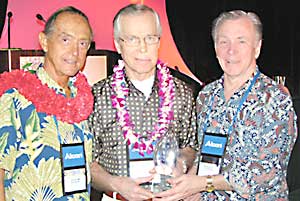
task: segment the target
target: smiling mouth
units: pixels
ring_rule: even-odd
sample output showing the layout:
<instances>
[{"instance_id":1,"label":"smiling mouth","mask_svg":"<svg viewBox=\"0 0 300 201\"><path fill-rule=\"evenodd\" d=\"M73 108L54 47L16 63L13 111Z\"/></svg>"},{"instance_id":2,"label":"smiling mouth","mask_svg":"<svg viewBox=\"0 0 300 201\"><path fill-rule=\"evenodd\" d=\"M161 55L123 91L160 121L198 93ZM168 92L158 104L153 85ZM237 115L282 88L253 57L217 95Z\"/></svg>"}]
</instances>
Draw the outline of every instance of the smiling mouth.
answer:
<instances>
[{"instance_id":1,"label":"smiling mouth","mask_svg":"<svg viewBox=\"0 0 300 201\"><path fill-rule=\"evenodd\" d=\"M229 64L237 64L239 62L237 61L227 60L226 63Z\"/></svg>"},{"instance_id":2,"label":"smiling mouth","mask_svg":"<svg viewBox=\"0 0 300 201\"><path fill-rule=\"evenodd\" d=\"M152 60L150 58L140 57L138 57L134 58L139 61L147 61Z\"/></svg>"},{"instance_id":3,"label":"smiling mouth","mask_svg":"<svg viewBox=\"0 0 300 201\"><path fill-rule=\"evenodd\" d=\"M76 61L75 60L71 60L65 59L64 61L68 64L74 65L75 63L76 65Z\"/></svg>"}]
</instances>

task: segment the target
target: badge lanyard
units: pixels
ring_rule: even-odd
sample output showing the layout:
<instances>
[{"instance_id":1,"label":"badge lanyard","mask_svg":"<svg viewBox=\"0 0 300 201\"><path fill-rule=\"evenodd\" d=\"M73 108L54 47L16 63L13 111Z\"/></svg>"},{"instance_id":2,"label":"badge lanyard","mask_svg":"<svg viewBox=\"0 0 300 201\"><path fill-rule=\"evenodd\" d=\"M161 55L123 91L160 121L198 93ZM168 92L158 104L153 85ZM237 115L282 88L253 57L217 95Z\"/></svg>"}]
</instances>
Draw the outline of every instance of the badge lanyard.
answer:
<instances>
[{"instance_id":1,"label":"badge lanyard","mask_svg":"<svg viewBox=\"0 0 300 201\"><path fill-rule=\"evenodd\" d=\"M55 116L53 116L54 121L56 125L59 140L60 144L60 149L62 168L62 189L64 195L68 195L81 192L87 192L87 177L86 160L84 146L84 140L80 143L64 144L58 127L58 122ZM83 127L82 129L81 136L83 140L84 138Z\"/></svg>"},{"instance_id":2,"label":"badge lanyard","mask_svg":"<svg viewBox=\"0 0 300 201\"><path fill-rule=\"evenodd\" d=\"M209 116L211 112L214 101L214 95L212 96L210 101L209 110L207 113L203 129L203 133L204 133L201 146L201 153L199 162L197 175L201 176L206 175L215 175L220 173L222 168L223 156L224 155L228 137L231 133L233 129L233 126L242 107L248 96L260 73L259 70L254 77L246 91L242 97L240 101L235 115L234 116L229 128L228 129L228 135L219 134L213 133L206 133Z\"/></svg>"},{"instance_id":3,"label":"badge lanyard","mask_svg":"<svg viewBox=\"0 0 300 201\"><path fill-rule=\"evenodd\" d=\"M53 116L53 117L56 127L58 135L58 137L60 144L63 144L63 139L62 141L61 135L59 131L58 122L56 116ZM84 126L82 129L81 136L84 141L84 131L83 133Z\"/></svg>"},{"instance_id":4,"label":"badge lanyard","mask_svg":"<svg viewBox=\"0 0 300 201\"><path fill-rule=\"evenodd\" d=\"M230 135L233 129L233 126L241 109L242 106L246 100L252 88L260 74L260 71L258 71L251 82L248 88L241 99L239 105L237 109L237 111L233 118L232 122L229 128L228 129L228 135ZM203 128L203 132L206 132L207 126L207 122L210 114L212 110L212 108L214 101L214 95L213 95L210 100L211 104L209 106L209 111L207 113L205 123Z\"/></svg>"}]
</instances>

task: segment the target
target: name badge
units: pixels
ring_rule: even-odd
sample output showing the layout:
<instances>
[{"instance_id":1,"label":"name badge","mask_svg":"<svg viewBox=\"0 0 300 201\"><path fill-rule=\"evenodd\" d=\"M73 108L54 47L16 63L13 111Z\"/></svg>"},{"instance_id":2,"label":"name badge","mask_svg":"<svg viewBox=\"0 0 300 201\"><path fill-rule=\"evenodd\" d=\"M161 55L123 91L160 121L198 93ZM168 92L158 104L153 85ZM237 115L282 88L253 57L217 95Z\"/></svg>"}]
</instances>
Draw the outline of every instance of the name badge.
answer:
<instances>
[{"instance_id":1,"label":"name badge","mask_svg":"<svg viewBox=\"0 0 300 201\"><path fill-rule=\"evenodd\" d=\"M61 151L62 171L63 193L64 195L68 195L81 192L86 192L87 190L87 179L86 160L84 148L84 143L76 143L72 144L61 144Z\"/></svg>"},{"instance_id":2,"label":"name badge","mask_svg":"<svg viewBox=\"0 0 300 201\"><path fill-rule=\"evenodd\" d=\"M130 158L129 165L129 176L132 178L146 177L152 175L148 172L154 168L153 153L149 154L145 153L145 154L146 155L142 156L137 152L139 151L133 151L135 150L131 149L129 151L129 160Z\"/></svg>"},{"instance_id":3,"label":"name badge","mask_svg":"<svg viewBox=\"0 0 300 201\"><path fill-rule=\"evenodd\" d=\"M198 169L198 174L199 176L210 175L215 175L220 173L221 171L222 164L227 142L227 135L220 134L208 133L205 132L203 138L201 148L201 152L199 160Z\"/></svg>"}]
</instances>

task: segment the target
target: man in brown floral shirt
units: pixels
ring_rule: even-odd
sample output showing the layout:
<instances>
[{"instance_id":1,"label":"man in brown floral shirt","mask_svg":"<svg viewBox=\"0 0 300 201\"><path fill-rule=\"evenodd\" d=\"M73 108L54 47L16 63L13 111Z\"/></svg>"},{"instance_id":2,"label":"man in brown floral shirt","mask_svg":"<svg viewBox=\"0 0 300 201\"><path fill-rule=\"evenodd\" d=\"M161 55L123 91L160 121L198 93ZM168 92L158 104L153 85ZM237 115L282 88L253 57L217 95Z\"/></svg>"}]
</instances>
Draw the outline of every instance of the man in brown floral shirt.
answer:
<instances>
[{"instance_id":1,"label":"man in brown floral shirt","mask_svg":"<svg viewBox=\"0 0 300 201\"><path fill-rule=\"evenodd\" d=\"M182 158L186 163L188 169L192 166L195 155L195 150L197 146L195 104L192 89L184 82L172 76L166 66L158 60L158 52L162 30L158 14L150 8L144 5L132 4L120 10L114 20L114 40L117 51L121 54L123 60L119 60L119 64L115 66L113 75L97 83L93 87L95 102L94 111L89 120L92 131L95 135L94 162L91 167L93 188L106 193L105 198L113 192L119 199L136 200L145 200L153 197L153 193L149 190L141 187L140 184L150 181L154 177L145 175L136 179L133 175L145 168L138 167L138 171L132 173L130 162L133 156L137 156L141 159L153 156L153 150L156 143L170 127L174 130Z\"/></svg>"}]
</instances>

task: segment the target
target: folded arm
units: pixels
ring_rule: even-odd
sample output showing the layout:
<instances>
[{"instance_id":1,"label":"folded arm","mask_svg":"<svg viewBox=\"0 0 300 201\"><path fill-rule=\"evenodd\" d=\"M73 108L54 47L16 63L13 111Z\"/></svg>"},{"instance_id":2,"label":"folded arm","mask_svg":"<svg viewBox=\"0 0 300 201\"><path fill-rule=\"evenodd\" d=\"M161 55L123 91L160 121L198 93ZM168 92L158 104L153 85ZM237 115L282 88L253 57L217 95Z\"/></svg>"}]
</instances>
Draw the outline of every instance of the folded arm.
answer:
<instances>
[{"instance_id":1,"label":"folded arm","mask_svg":"<svg viewBox=\"0 0 300 201\"><path fill-rule=\"evenodd\" d=\"M0 169L0 200L5 201L5 195L4 184L4 180L5 170L1 168Z\"/></svg>"}]
</instances>

